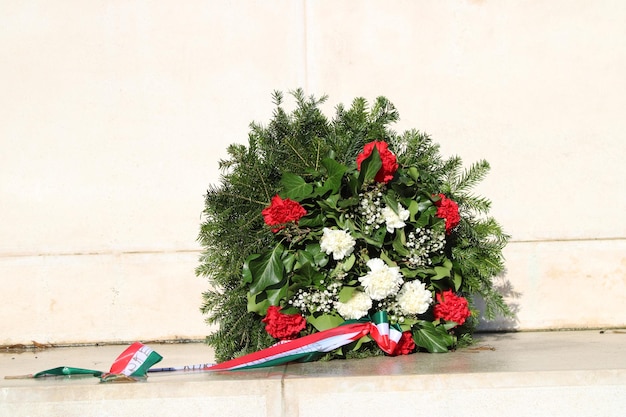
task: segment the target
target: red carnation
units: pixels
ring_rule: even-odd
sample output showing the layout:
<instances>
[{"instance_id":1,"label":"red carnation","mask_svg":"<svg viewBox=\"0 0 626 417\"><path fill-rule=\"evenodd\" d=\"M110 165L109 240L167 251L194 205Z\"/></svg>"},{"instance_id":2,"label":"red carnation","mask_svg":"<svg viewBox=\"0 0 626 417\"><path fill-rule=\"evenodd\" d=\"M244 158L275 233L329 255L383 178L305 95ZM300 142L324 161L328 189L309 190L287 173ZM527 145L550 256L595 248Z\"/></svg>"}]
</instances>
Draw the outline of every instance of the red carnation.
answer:
<instances>
[{"instance_id":1,"label":"red carnation","mask_svg":"<svg viewBox=\"0 0 626 417\"><path fill-rule=\"evenodd\" d=\"M406 355L411 353L415 350L416 346L410 331L406 331L402 333L402 336L398 342L396 347L394 351L394 355Z\"/></svg>"},{"instance_id":2,"label":"red carnation","mask_svg":"<svg viewBox=\"0 0 626 417\"><path fill-rule=\"evenodd\" d=\"M436 299L438 303L434 308L434 315L436 319L443 319L447 321L452 321L461 326L471 314L469 309L467 300L463 297L459 297L451 290L447 290L442 293L436 294Z\"/></svg>"},{"instance_id":3,"label":"red carnation","mask_svg":"<svg viewBox=\"0 0 626 417\"><path fill-rule=\"evenodd\" d=\"M275 233L284 227L284 224L292 221L296 223L299 219L307 214L306 210L297 202L287 198L283 200L279 195L275 195L272 199L270 205L261 211L264 218L265 223L270 226L278 226L271 229Z\"/></svg>"},{"instance_id":4,"label":"red carnation","mask_svg":"<svg viewBox=\"0 0 626 417\"><path fill-rule=\"evenodd\" d=\"M280 307L274 306L270 306L267 311L266 317L261 322L266 323L265 330L274 338L282 340L288 340L295 339L298 335L306 326L306 320L299 314L284 314L280 312Z\"/></svg>"},{"instance_id":5,"label":"red carnation","mask_svg":"<svg viewBox=\"0 0 626 417\"><path fill-rule=\"evenodd\" d=\"M374 147L376 147L382 162L382 166L375 177L375 181L380 182L384 182L386 183L392 179L398 167L396 156L388 149L388 144L383 141L374 141L365 145L363 151L358 155L356 160L358 169L361 170L361 163L371 155Z\"/></svg>"},{"instance_id":6,"label":"red carnation","mask_svg":"<svg viewBox=\"0 0 626 417\"><path fill-rule=\"evenodd\" d=\"M437 212L437 217L445 219L445 224L446 234L448 234L459 224L460 220L458 205L456 202L448 198L443 194L439 194L440 200L434 204L438 207Z\"/></svg>"}]
</instances>

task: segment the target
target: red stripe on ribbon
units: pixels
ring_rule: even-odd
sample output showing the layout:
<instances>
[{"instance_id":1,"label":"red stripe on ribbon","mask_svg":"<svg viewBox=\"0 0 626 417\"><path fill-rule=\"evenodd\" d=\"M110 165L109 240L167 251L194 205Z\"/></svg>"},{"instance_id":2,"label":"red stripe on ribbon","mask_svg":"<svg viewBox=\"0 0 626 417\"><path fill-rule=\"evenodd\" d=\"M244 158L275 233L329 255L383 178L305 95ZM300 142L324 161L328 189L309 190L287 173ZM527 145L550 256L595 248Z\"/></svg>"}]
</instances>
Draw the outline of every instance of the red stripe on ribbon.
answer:
<instances>
[{"instance_id":1,"label":"red stripe on ribbon","mask_svg":"<svg viewBox=\"0 0 626 417\"><path fill-rule=\"evenodd\" d=\"M370 321L364 322L352 322L330 329L308 335L297 339L281 342L262 350L209 367L209 371L231 370L252 367L269 366L286 363L301 358L307 354L319 352L320 353L329 352L368 335L373 339L384 352L393 356L398 343L402 336L402 332L395 327L390 325L384 312L375 317L375 323Z\"/></svg>"},{"instance_id":2,"label":"red stripe on ribbon","mask_svg":"<svg viewBox=\"0 0 626 417\"><path fill-rule=\"evenodd\" d=\"M262 350L212 366L207 369L213 371L235 369L257 364L274 359L277 356L282 355L287 356L305 352L326 352L335 349L367 335L370 331L371 322L353 323L340 326L330 329L312 334L286 342L278 344ZM322 342L327 339L342 335L353 334L339 345L335 343L331 346L324 346Z\"/></svg>"}]
</instances>

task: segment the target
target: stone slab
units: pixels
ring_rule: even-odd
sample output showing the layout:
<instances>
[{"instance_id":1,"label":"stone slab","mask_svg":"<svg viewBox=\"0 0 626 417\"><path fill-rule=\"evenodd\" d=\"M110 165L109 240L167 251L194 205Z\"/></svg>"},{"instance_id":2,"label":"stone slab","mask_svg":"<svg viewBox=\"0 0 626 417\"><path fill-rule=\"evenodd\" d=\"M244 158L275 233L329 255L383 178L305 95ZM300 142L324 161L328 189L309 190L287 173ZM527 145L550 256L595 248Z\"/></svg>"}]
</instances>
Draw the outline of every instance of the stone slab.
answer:
<instances>
[{"instance_id":1,"label":"stone slab","mask_svg":"<svg viewBox=\"0 0 626 417\"><path fill-rule=\"evenodd\" d=\"M400 357L380 357L357 360L305 363L246 371L210 373L206 372L180 372L151 374L147 382L130 384L101 384L93 377L0 380L0 415L23 416L160 416L183 415L190 417L211 415L267 416L378 416L384 413L416 413L431 416L454 416L462 407L464 416L539 415L564 416L618 416L626 405L626 332L617 330L602 331L550 332L526 332L478 335L474 346L445 354L417 354ZM19 353L0 353L1 376L29 373L61 365L105 369L126 346L102 346L74 348L57 348ZM213 361L212 351L202 343L151 345L165 357L158 366L180 366Z\"/></svg>"}]
</instances>

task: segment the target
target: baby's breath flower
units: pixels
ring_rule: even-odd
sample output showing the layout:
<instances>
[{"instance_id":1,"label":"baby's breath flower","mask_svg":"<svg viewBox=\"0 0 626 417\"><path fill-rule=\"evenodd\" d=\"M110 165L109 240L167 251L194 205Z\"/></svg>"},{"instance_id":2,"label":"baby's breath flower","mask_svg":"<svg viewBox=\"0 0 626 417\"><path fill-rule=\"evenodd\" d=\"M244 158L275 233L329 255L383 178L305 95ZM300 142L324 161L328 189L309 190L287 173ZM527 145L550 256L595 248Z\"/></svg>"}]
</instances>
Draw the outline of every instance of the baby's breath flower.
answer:
<instances>
[{"instance_id":1,"label":"baby's breath flower","mask_svg":"<svg viewBox=\"0 0 626 417\"><path fill-rule=\"evenodd\" d=\"M409 250L409 254L406 259L410 265L416 267L432 265L431 257L443 254L443 250L445 245L445 235L443 230L438 231L426 228L418 228L409 233L408 232L406 246Z\"/></svg>"},{"instance_id":2,"label":"baby's breath flower","mask_svg":"<svg viewBox=\"0 0 626 417\"><path fill-rule=\"evenodd\" d=\"M338 282L331 282L324 290L310 290L300 289L287 303L298 309L305 314L316 312L329 312L333 309L338 297L339 291L342 285Z\"/></svg>"}]
</instances>

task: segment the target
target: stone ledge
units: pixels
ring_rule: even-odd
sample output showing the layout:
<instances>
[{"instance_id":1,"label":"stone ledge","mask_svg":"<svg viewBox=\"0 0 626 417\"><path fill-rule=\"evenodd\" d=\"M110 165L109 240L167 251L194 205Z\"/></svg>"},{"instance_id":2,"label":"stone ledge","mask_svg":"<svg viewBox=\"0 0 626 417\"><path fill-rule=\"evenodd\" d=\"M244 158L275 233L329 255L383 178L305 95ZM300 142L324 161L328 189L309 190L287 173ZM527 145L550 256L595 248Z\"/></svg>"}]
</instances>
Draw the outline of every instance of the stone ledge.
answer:
<instances>
[{"instance_id":1,"label":"stone ledge","mask_svg":"<svg viewBox=\"0 0 626 417\"><path fill-rule=\"evenodd\" d=\"M37 379L0 379L0 415L62 417L85 416L198 416L217 415L240 416L377 416L400 412L430 416L452 416L461 413L465 417L509 414L515 416L618 416L626 407L626 334L613 330L602 333L598 331L528 332L478 335L476 346L445 354L418 354L394 358L382 357L357 360L308 363L245 371L212 373L202 372L151 373L148 382L129 384L101 384L94 377L70 377ZM63 365L105 370L125 346L58 348L35 352L0 354L1 376L24 374ZM150 344L164 359L158 366L180 366L213 361L212 351L204 344L190 344Z\"/></svg>"}]
</instances>

